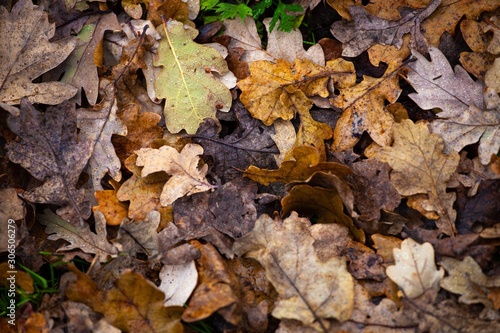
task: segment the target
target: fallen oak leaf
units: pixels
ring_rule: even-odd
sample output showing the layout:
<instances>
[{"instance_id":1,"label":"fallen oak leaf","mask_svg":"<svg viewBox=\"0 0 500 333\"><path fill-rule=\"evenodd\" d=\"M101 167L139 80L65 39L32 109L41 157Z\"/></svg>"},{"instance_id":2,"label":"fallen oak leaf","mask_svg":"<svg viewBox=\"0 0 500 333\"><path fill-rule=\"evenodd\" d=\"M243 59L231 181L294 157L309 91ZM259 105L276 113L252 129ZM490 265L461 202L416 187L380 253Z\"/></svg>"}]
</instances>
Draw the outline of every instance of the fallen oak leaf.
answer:
<instances>
[{"instance_id":1,"label":"fallen oak leaf","mask_svg":"<svg viewBox=\"0 0 500 333\"><path fill-rule=\"evenodd\" d=\"M387 267L386 272L390 279L396 283L404 292L407 297L411 298L415 298L421 295L428 290L438 289L439 284L445 273L443 269L437 270L434 258L434 249L430 243L419 244L409 237L401 243L401 249L394 248L393 251L396 264Z\"/></svg>"},{"instance_id":2,"label":"fallen oak leaf","mask_svg":"<svg viewBox=\"0 0 500 333\"><path fill-rule=\"evenodd\" d=\"M408 205L422 213L428 218L437 219L436 224L440 231L448 235L454 235L456 231L455 223L456 213L453 207L456 195L446 192L446 184L458 165L460 159L458 153L452 151L449 155L443 154L444 142L439 135L430 133L427 124L423 122L415 124L410 120L403 120L400 124L396 123L393 128L394 134L394 144L389 147L383 147L374 154L376 158L389 164L393 170L390 175L391 181L398 192L402 195L409 196Z\"/></svg>"},{"instance_id":3,"label":"fallen oak leaf","mask_svg":"<svg viewBox=\"0 0 500 333\"><path fill-rule=\"evenodd\" d=\"M35 8L31 0L20 0L12 8L9 14L4 6L0 7L0 46L1 50L0 57L0 101L7 104L19 104L22 98L26 97L33 103L40 103L56 105L74 96L77 92L77 88L63 82L51 82L33 83L32 81L42 74L55 67L67 58L75 46L75 39L65 39L54 42L48 42L54 36L55 24L48 23L48 14L39 8Z\"/></svg>"},{"instance_id":4,"label":"fallen oak leaf","mask_svg":"<svg viewBox=\"0 0 500 333\"><path fill-rule=\"evenodd\" d=\"M177 306L169 307L163 306L165 294L152 283L139 274L128 270L115 282L115 287L107 291L100 290L94 281L71 264L68 264L69 269L76 275L76 279L68 283L65 293L69 300L86 304L95 311L103 314L108 322L114 326L126 332L167 333L179 333L184 331L180 319L183 309Z\"/></svg>"},{"instance_id":5,"label":"fallen oak leaf","mask_svg":"<svg viewBox=\"0 0 500 333\"><path fill-rule=\"evenodd\" d=\"M163 146L158 149L148 148L141 148L137 153L137 159L136 164L143 167L141 174L142 178L159 171L163 171L172 176L164 185L160 198L160 202L162 206L166 206L170 205L178 198L214 189L213 185L209 184L205 177L208 170L208 165L197 168L201 158L197 157L203 153L203 148L196 144L187 144L180 153L174 148L167 146Z\"/></svg>"},{"instance_id":6,"label":"fallen oak leaf","mask_svg":"<svg viewBox=\"0 0 500 333\"><path fill-rule=\"evenodd\" d=\"M92 233L88 225L77 228L47 209L43 213L38 215L37 220L46 227L45 231L48 235L49 240L63 239L71 244L59 248L57 252L63 252L76 249L79 249L88 254L95 254L97 258L100 262L106 262L109 257L116 257L121 248L118 244L112 244L107 241L106 222L104 215L98 211L94 211L96 233Z\"/></svg>"},{"instance_id":7,"label":"fallen oak leaf","mask_svg":"<svg viewBox=\"0 0 500 333\"><path fill-rule=\"evenodd\" d=\"M62 217L75 224L85 225L84 220L90 216L90 203L87 198L86 190L75 188L81 173L92 153L91 141L84 137L77 137L76 118L76 112L73 104L66 101L57 106L51 106L43 113L36 110L26 98L21 101L21 112L19 117L9 117L7 121L11 130L22 139L18 142L10 142L6 145L8 158L13 162L19 164L25 168L37 179L43 182L42 185L23 193L24 198L30 202L53 204L63 206L57 212Z\"/></svg>"}]
</instances>

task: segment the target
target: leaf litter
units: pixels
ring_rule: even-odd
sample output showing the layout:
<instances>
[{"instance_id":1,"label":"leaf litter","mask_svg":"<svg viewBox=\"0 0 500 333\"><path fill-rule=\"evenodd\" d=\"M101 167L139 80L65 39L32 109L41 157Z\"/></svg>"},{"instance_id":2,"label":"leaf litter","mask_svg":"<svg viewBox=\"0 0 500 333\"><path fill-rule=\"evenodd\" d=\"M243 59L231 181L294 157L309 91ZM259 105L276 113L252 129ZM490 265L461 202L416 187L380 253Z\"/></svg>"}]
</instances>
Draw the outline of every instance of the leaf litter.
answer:
<instances>
[{"instance_id":1,"label":"leaf litter","mask_svg":"<svg viewBox=\"0 0 500 333\"><path fill-rule=\"evenodd\" d=\"M2 237L10 218L17 221L18 292L31 293L40 280L34 279L48 268L61 273L60 288L16 309L17 324L24 330L85 332L89 330L167 332L211 330L225 332L496 332L500 311L497 253L500 207L499 186L500 112L498 1L379 1L298 1L304 10L301 27L288 33L271 28L273 19L238 18L213 25L209 32L199 23L208 19L197 1L140 2L122 1L115 4L43 2L36 6L25 0L0 8L0 107L7 112L0 119L2 134L0 158ZM318 27L324 11L331 20ZM8 327L8 317L2 317L0 325Z\"/></svg>"}]
</instances>

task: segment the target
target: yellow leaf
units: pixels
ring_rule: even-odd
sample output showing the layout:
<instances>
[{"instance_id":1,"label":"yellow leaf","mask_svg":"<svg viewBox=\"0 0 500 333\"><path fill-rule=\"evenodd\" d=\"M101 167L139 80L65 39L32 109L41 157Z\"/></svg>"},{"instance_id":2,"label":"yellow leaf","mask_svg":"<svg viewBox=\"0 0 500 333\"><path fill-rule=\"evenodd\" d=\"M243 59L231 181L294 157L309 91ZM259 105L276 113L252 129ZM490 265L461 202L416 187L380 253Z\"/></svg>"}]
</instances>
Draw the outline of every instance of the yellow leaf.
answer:
<instances>
[{"instance_id":1,"label":"yellow leaf","mask_svg":"<svg viewBox=\"0 0 500 333\"><path fill-rule=\"evenodd\" d=\"M427 124L423 122L415 124L410 120L403 120L400 124L396 123L393 128L394 132L394 142L392 147L383 147L374 155L378 159L389 164L393 170L390 176L391 181L398 192L402 195L410 197L409 203L429 218L440 217L436 222L439 229L448 236L456 233L455 223L456 213L453 209L453 203L455 199L455 193L446 193L446 183L457 167L459 162L459 154L453 151L448 155L443 154L444 142L439 135L430 133Z\"/></svg>"}]
</instances>

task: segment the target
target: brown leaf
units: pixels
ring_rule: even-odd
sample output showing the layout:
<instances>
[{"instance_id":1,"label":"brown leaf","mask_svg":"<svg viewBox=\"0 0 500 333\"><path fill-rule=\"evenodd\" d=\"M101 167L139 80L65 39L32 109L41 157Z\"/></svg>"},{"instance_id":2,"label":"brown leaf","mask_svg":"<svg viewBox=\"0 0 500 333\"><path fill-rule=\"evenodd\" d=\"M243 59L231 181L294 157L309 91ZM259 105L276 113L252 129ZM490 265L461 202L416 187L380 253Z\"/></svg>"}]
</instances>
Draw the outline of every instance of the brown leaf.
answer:
<instances>
[{"instance_id":1,"label":"brown leaf","mask_svg":"<svg viewBox=\"0 0 500 333\"><path fill-rule=\"evenodd\" d=\"M46 226L45 232L49 235L47 239L52 240L63 239L70 243L70 244L58 249L58 251L63 252L80 248L79 249L85 253L96 255L99 261L104 262L108 260L108 257L116 257L120 249L116 244L109 243L107 239L106 222L104 215L98 211L94 211L96 233L92 232L88 225L78 228L75 227L47 209L46 209L43 214L39 214L37 219L42 225Z\"/></svg>"},{"instance_id":2,"label":"brown leaf","mask_svg":"<svg viewBox=\"0 0 500 333\"><path fill-rule=\"evenodd\" d=\"M17 2L9 15L4 6L0 7L0 48L2 52L0 64L0 101L9 104L19 104L23 97L27 97L33 103L41 103L55 105L60 103L76 94L77 89L69 84L58 82L31 83L42 74L55 67L67 58L75 46L75 39L65 39L54 42L48 42L54 34L55 25L48 22L48 15L40 8L35 8L30 0L23 0Z\"/></svg>"},{"instance_id":3,"label":"brown leaf","mask_svg":"<svg viewBox=\"0 0 500 333\"><path fill-rule=\"evenodd\" d=\"M120 202L117 197L117 190L103 190L94 192L94 195L99 205L91 207L95 213L96 209L101 212L105 217L107 225L113 226L120 225L127 216L128 211L127 206Z\"/></svg>"},{"instance_id":4,"label":"brown leaf","mask_svg":"<svg viewBox=\"0 0 500 333\"><path fill-rule=\"evenodd\" d=\"M163 307L164 294L152 283L140 275L131 271L126 271L115 283L115 288L105 291L97 289L97 284L73 266L69 265L70 269L76 274L76 280L69 283L66 289L66 295L70 300L86 304L95 311L103 314L109 323L126 332L162 332L167 333L184 332L180 321L182 307Z\"/></svg>"},{"instance_id":5,"label":"brown leaf","mask_svg":"<svg viewBox=\"0 0 500 333\"><path fill-rule=\"evenodd\" d=\"M352 57L357 56L374 44L393 45L400 49L403 44L402 38L404 34L411 33L413 38L412 41L413 47L424 53L427 49L427 44L420 30L420 23L433 13L440 4L441 0L433 0L427 8L414 10L400 9L402 18L397 21L389 21L370 14L363 6L350 6L349 10L352 18L352 22L338 21L333 23L331 31L336 38L344 43L343 56Z\"/></svg>"},{"instance_id":6,"label":"brown leaf","mask_svg":"<svg viewBox=\"0 0 500 333\"><path fill-rule=\"evenodd\" d=\"M353 279L346 269L345 257L332 257L324 262L319 260L315 253L313 245L314 241L309 230L310 224L309 220L298 217L297 213L292 213L290 217L284 220L272 220L268 215L262 215L257 220L253 231L236 242L233 249L235 253L256 259L266 270L266 276L280 295L272 314L277 318L286 318L300 320L306 325L320 329L325 327L322 320L326 318L334 318L340 321L347 321L351 315L353 304Z\"/></svg>"},{"instance_id":7,"label":"brown leaf","mask_svg":"<svg viewBox=\"0 0 500 333\"><path fill-rule=\"evenodd\" d=\"M418 210L428 218L438 219L436 223L441 232L451 235L456 233L455 221L456 213L453 209L453 203L455 199L455 193L446 193L446 183L457 167L459 160L459 155L455 151L447 155L442 153L444 145L443 140L436 134L430 134L427 125L423 122L415 124L410 120L405 120L398 124L394 124L394 142L392 147L383 147L374 155L380 160L388 163L393 169L390 176L391 181L400 194L409 197L408 205Z\"/></svg>"},{"instance_id":8,"label":"brown leaf","mask_svg":"<svg viewBox=\"0 0 500 333\"><path fill-rule=\"evenodd\" d=\"M83 225L83 220L90 216L90 205L88 201L86 191L75 187L82 171L90 157L92 152L90 140L84 137L77 137L76 118L76 113L73 105L68 102L47 109L45 113L41 113L34 108L27 99L22 99L21 104L21 113L19 117L9 117L8 122L10 129L21 138L20 142L11 142L6 145L8 151L7 155L12 162L20 164L25 168L37 179L43 182L43 185L25 192L23 197L31 202L56 204L62 206L57 212L62 217L75 224L79 222Z\"/></svg>"},{"instance_id":9,"label":"brown leaf","mask_svg":"<svg viewBox=\"0 0 500 333\"><path fill-rule=\"evenodd\" d=\"M16 190L12 188L8 188L4 189L0 189L0 197L3 199L0 203L0 221L5 221L0 224L0 253L8 252L7 251L12 241L8 243L9 237L9 230L15 230L12 228L17 228L14 222L14 226L9 219L16 220L21 220L25 215L24 208L22 200L18 196ZM17 231L15 237L15 243L12 245L18 246L20 239L20 235Z\"/></svg>"}]
</instances>

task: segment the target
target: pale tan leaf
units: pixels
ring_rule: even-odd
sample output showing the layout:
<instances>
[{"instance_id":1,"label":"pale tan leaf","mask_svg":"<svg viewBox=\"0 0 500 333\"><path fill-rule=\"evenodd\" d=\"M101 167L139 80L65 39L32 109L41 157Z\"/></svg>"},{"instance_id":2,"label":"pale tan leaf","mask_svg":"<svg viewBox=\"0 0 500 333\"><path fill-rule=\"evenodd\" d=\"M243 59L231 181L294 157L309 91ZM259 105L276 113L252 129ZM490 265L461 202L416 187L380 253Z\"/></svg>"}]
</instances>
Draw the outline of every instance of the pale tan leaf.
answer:
<instances>
[{"instance_id":1,"label":"pale tan leaf","mask_svg":"<svg viewBox=\"0 0 500 333\"><path fill-rule=\"evenodd\" d=\"M394 248L393 251L396 264L391 266L387 267L386 272L390 279L394 281L405 293L408 298L415 298L421 295L426 291L438 287L440 282L444 275L444 269L437 270L434 258L434 249L430 243L419 244L409 237L401 243L401 249Z\"/></svg>"}]
</instances>

